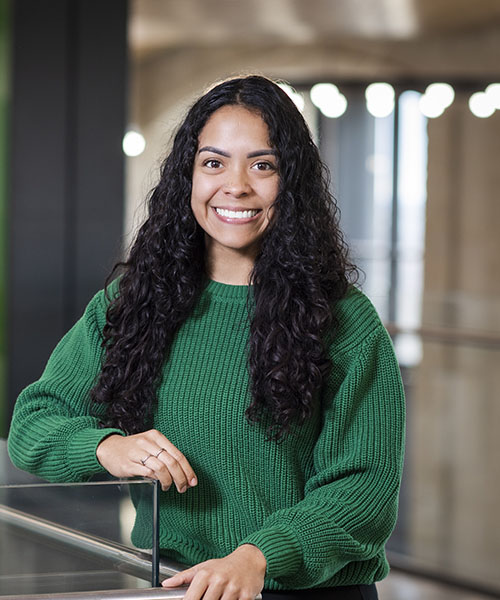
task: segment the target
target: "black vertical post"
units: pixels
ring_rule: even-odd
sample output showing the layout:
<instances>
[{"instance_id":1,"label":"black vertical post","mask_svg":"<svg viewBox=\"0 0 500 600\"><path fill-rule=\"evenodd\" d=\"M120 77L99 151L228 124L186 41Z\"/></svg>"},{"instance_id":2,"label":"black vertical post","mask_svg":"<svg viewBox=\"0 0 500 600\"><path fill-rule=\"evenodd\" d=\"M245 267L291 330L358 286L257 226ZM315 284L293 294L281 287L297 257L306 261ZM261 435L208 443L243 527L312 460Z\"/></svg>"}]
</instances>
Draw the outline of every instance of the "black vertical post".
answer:
<instances>
[{"instance_id":1,"label":"black vertical post","mask_svg":"<svg viewBox=\"0 0 500 600\"><path fill-rule=\"evenodd\" d=\"M124 203L124 161L121 144L126 118L127 28L127 1L122 0L17 0L13 4L12 117L11 122L11 170L8 215L9 245L8 280L8 395L11 410L17 394L26 384L38 378L51 350L78 317L93 294L101 287L111 266L120 256Z\"/></svg>"},{"instance_id":2,"label":"black vertical post","mask_svg":"<svg viewBox=\"0 0 500 600\"><path fill-rule=\"evenodd\" d=\"M153 482L153 495L152 518L152 587L159 587L160 583L159 578L159 505L160 485L158 479Z\"/></svg>"}]
</instances>

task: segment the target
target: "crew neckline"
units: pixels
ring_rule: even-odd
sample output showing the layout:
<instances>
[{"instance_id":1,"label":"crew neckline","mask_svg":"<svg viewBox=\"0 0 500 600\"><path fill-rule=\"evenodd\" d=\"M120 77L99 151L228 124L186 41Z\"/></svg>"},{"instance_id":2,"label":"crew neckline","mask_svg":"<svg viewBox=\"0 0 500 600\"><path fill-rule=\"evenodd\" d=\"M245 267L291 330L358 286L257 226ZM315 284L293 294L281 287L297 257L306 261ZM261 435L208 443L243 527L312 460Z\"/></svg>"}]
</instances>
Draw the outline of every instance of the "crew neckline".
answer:
<instances>
[{"instance_id":1,"label":"crew neckline","mask_svg":"<svg viewBox=\"0 0 500 600\"><path fill-rule=\"evenodd\" d=\"M239 285L222 283L209 279L205 290L212 295L222 298L233 299L238 299L246 301L250 285Z\"/></svg>"}]
</instances>

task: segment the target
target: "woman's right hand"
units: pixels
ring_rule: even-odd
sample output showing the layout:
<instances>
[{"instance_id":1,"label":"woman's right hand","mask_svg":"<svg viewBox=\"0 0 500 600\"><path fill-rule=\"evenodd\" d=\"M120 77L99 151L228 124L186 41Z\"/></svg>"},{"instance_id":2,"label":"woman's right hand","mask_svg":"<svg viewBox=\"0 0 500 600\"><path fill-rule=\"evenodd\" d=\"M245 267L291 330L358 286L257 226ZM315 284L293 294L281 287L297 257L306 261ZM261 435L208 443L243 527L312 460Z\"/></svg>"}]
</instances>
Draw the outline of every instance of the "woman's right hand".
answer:
<instances>
[{"instance_id":1,"label":"woman's right hand","mask_svg":"<svg viewBox=\"0 0 500 600\"><path fill-rule=\"evenodd\" d=\"M180 493L197 484L197 478L191 466L183 454L159 431L153 429L148 431L128 436L113 434L107 437L98 445L96 453L98 462L111 474L117 477L130 477L137 476L148 477L159 481L163 491L168 490L173 482Z\"/></svg>"}]
</instances>

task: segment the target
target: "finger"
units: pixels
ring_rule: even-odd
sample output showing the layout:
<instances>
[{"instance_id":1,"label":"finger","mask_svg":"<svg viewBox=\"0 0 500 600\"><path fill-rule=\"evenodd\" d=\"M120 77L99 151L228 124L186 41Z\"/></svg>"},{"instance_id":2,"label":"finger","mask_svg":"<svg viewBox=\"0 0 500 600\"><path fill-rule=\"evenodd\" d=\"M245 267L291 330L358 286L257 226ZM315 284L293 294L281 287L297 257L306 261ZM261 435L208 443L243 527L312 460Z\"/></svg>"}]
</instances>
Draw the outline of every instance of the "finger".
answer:
<instances>
[{"instance_id":1,"label":"finger","mask_svg":"<svg viewBox=\"0 0 500 600\"><path fill-rule=\"evenodd\" d=\"M131 471L130 476L136 476L153 479L156 479L155 473L152 469L147 466L139 465L133 462L133 467L129 470Z\"/></svg>"},{"instance_id":2,"label":"finger","mask_svg":"<svg viewBox=\"0 0 500 600\"><path fill-rule=\"evenodd\" d=\"M181 572L169 578L165 579L162 583L162 587L178 587L184 585L188 585L192 580L194 578L195 572L193 569L188 569Z\"/></svg>"},{"instance_id":3,"label":"finger","mask_svg":"<svg viewBox=\"0 0 500 600\"><path fill-rule=\"evenodd\" d=\"M133 459L144 464L151 456L155 457L159 456L162 451L162 447L159 447L157 443L145 437L145 434L139 434L135 441L135 443L131 455L133 455Z\"/></svg>"},{"instance_id":4,"label":"finger","mask_svg":"<svg viewBox=\"0 0 500 600\"><path fill-rule=\"evenodd\" d=\"M135 476L151 478L156 478L153 470L149 467L147 463L143 465L141 462L137 462L130 459L126 459L121 462L121 466L122 476L127 477L135 477Z\"/></svg>"},{"instance_id":5,"label":"finger","mask_svg":"<svg viewBox=\"0 0 500 600\"><path fill-rule=\"evenodd\" d=\"M208 587L208 578L204 577L200 572L193 580L189 586L188 590L184 596L184 600L200 600L201 598L205 599L205 595Z\"/></svg>"},{"instance_id":6,"label":"finger","mask_svg":"<svg viewBox=\"0 0 500 600\"><path fill-rule=\"evenodd\" d=\"M153 453L141 447L135 447L129 452L129 457L130 461L148 468L150 467L147 464L150 458L154 456Z\"/></svg>"},{"instance_id":7,"label":"finger","mask_svg":"<svg viewBox=\"0 0 500 600\"><path fill-rule=\"evenodd\" d=\"M181 493L185 491L189 485L189 482L184 471L181 466L175 458L167 451L166 451L158 456L158 461L160 461L164 467L170 474L176 486L178 491Z\"/></svg>"},{"instance_id":8,"label":"finger","mask_svg":"<svg viewBox=\"0 0 500 600\"><path fill-rule=\"evenodd\" d=\"M158 480L162 486L163 492L169 489L173 482L173 478L170 472L166 467L164 463L157 459L153 456L150 456L146 463L147 467L152 471L154 478Z\"/></svg>"},{"instance_id":9,"label":"finger","mask_svg":"<svg viewBox=\"0 0 500 600\"><path fill-rule=\"evenodd\" d=\"M224 592L221 597L221 600L254 600L256 595L246 595L241 591L240 591L235 587L229 585L225 587Z\"/></svg>"},{"instance_id":10,"label":"finger","mask_svg":"<svg viewBox=\"0 0 500 600\"><path fill-rule=\"evenodd\" d=\"M180 466L183 471L185 477L188 485L193 486L197 485L197 478L195 472L186 458L172 443L171 448L167 447L166 449L168 454L173 457Z\"/></svg>"},{"instance_id":11,"label":"finger","mask_svg":"<svg viewBox=\"0 0 500 600\"><path fill-rule=\"evenodd\" d=\"M197 484L197 478L195 473L189 462L181 451L161 433L155 430L154 431L154 439L160 449L163 448L178 462L184 472L189 485L193 486ZM163 453L158 456L163 456Z\"/></svg>"},{"instance_id":12,"label":"finger","mask_svg":"<svg viewBox=\"0 0 500 600\"><path fill-rule=\"evenodd\" d=\"M221 600L224 594L227 583L224 577L220 575L213 574L207 585L203 596L203 600ZM231 600L237 600L238 595L234 593L230 595ZM196 583L196 579L191 585L192 586Z\"/></svg>"}]
</instances>

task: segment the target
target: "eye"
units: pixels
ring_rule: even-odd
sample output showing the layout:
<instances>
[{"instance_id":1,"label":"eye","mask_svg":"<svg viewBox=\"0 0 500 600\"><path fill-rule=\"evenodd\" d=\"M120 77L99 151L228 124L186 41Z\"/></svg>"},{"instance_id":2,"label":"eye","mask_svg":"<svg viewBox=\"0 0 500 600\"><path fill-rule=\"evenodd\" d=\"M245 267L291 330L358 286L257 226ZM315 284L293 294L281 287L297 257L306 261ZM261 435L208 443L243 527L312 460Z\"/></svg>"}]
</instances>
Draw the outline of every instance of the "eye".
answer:
<instances>
[{"instance_id":1,"label":"eye","mask_svg":"<svg viewBox=\"0 0 500 600\"><path fill-rule=\"evenodd\" d=\"M219 160L211 158L203 162L203 166L204 166L210 169L216 169L221 168L222 164Z\"/></svg>"},{"instance_id":2,"label":"eye","mask_svg":"<svg viewBox=\"0 0 500 600\"><path fill-rule=\"evenodd\" d=\"M271 163L267 161L259 161L252 167L256 169L256 170L263 171L267 171L276 170L276 167Z\"/></svg>"}]
</instances>

